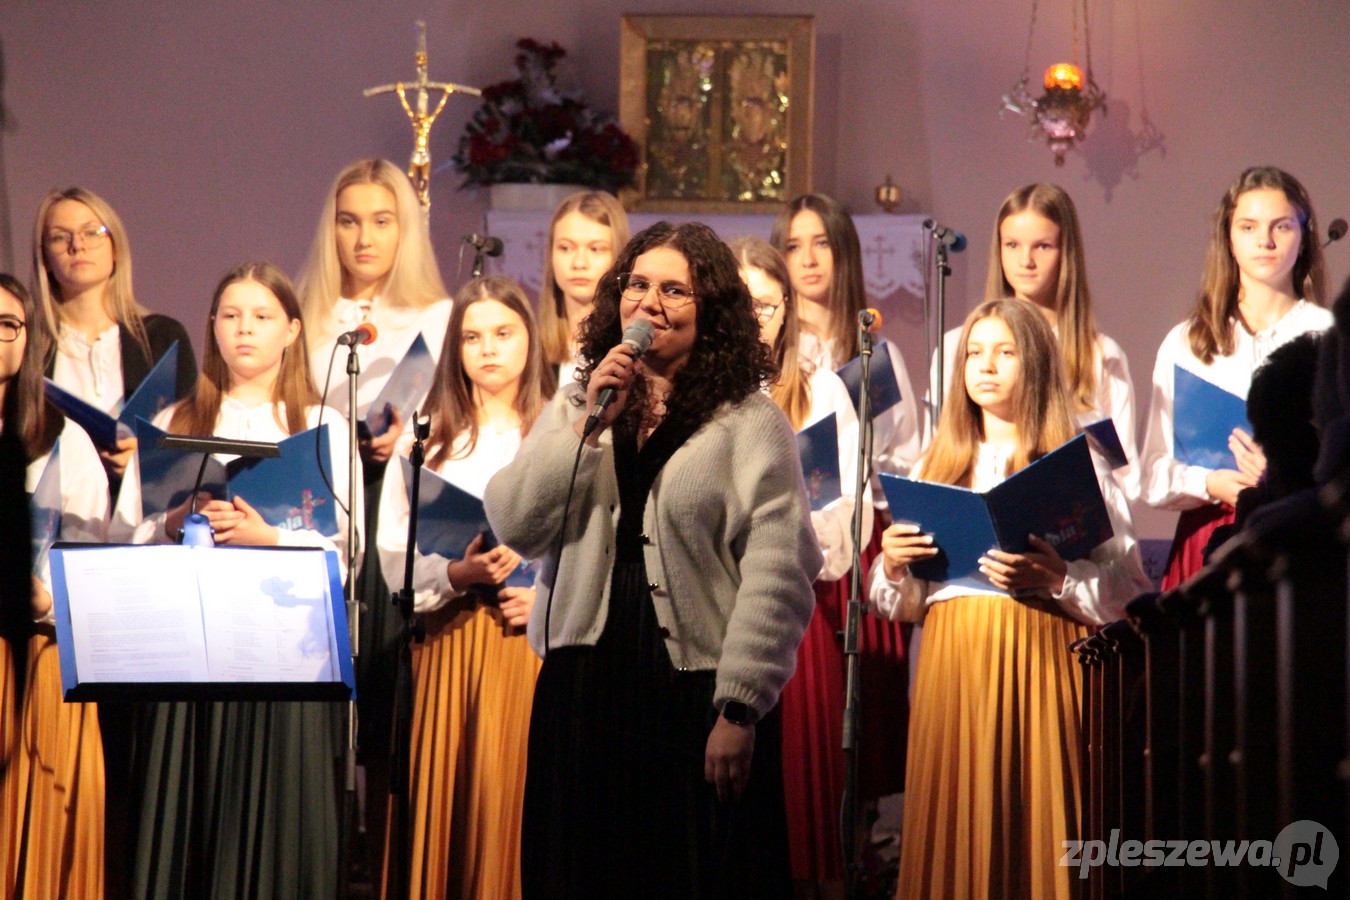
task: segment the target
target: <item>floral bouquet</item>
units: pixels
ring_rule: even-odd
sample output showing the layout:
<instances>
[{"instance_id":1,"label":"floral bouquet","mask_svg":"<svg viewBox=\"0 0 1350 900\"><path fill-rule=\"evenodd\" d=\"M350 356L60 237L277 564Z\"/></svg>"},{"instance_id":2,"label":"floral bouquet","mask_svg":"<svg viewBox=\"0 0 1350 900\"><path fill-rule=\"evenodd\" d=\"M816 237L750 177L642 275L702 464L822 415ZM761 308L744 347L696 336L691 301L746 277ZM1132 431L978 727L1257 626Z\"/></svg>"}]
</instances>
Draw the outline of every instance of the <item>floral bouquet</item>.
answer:
<instances>
[{"instance_id":1,"label":"floral bouquet","mask_svg":"<svg viewBox=\"0 0 1350 900\"><path fill-rule=\"evenodd\" d=\"M616 192L633 184L639 156L636 143L619 128L612 116L594 112L576 92L565 92L557 86L556 66L566 53L556 42L545 45L528 38L518 40L515 64L519 77L484 88L482 104L466 126L452 163L467 176L463 186L502 183L574 184Z\"/></svg>"}]
</instances>

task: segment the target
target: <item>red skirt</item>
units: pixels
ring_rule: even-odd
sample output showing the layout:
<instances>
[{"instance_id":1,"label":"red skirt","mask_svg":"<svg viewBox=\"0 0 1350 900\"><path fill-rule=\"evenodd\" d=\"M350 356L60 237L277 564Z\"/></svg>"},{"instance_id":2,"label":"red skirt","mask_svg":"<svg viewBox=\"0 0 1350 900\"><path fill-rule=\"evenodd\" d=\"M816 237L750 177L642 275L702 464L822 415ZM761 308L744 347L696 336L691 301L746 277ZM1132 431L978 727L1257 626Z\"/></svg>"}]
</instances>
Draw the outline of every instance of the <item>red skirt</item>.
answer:
<instances>
[{"instance_id":1,"label":"red skirt","mask_svg":"<svg viewBox=\"0 0 1350 900\"><path fill-rule=\"evenodd\" d=\"M1186 580L1203 567L1203 552L1214 530L1235 520L1235 510L1223 502L1185 511L1180 515L1161 586L1164 591L1172 589Z\"/></svg>"},{"instance_id":2,"label":"red skirt","mask_svg":"<svg viewBox=\"0 0 1350 900\"><path fill-rule=\"evenodd\" d=\"M852 576L848 573L838 581L815 583L816 608L797 653L797 671L782 693L783 771L793 879L823 882L844 877L839 825L845 778L842 732L845 686L845 665L841 637L844 628ZM860 620L859 649L860 700L858 737L859 771L858 797L865 802L903 790L909 709L908 627L865 613ZM865 576L880 551L880 537L890 518L880 510L875 513L873 534L861 557Z\"/></svg>"}]
</instances>

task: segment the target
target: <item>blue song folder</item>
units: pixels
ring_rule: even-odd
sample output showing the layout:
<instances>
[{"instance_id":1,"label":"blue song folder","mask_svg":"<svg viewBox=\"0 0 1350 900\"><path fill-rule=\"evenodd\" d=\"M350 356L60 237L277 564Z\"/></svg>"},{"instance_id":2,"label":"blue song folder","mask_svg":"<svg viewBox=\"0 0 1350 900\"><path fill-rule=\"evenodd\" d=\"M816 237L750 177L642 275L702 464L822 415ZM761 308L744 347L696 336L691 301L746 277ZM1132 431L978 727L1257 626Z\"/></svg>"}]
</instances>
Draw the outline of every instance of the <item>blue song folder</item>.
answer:
<instances>
[{"instance_id":1,"label":"blue song folder","mask_svg":"<svg viewBox=\"0 0 1350 900\"><path fill-rule=\"evenodd\" d=\"M60 443L59 437L51 451L46 465L30 498L30 515L33 565L35 572L40 570L50 549L60 533L61 517L61 491L59 455Z\"/></svg>"},{"instance_id":2,"label":"blue song folder","mask_svg":"<svg viewBox=\"0 0 1350 900\"><path fill-rule=\"evenodd\" d=\"M1252 429L1246 415L1246 400L1219 387L1176 365L1174 372L1173 457L1182 463L1212 469L1237 469L1236 459L1228 447L1228 440L1234 428L1241 428L1250 434Z\"/></svg>"},{"instance_id":3,"label":"blue song folder","mask_svg":"<svg viewBox=\"0 0 1350 900\"><path fill-rule=\"evenodd\" d=\"M1027 536L1035 533L1054 546L1066 562L1083 558L1114 534L1090 454L1086 436L1081 434L983 494L967 488L881 474L882 486L896 521L917 524L924 533L932 535L940 552L936 557L911 564L913 576L935 582L949 582L988 589L990 582L979 571L979 558L994 548L1017 554L1031 549Z\"/></svg>"},{"instance_id":4,"label":"blue song folder","mask_svg":"<svg viewBox=\"0 0 1350 900\"><path fill-rule=\"evenodd\" d=\"M462 559L469 544L480 534L485 534L485 539L480 552L485 552L498 544L491 532L482 500L452 483L436 472L423 466L419 488L417 546L422 556L437 555L450 559ZM515 587L533 587L538 570L536 561L524 560L506 580L505 585ZM411 498L412 482L412 463L407 457L400 457L406 492Z\"/></svg>"},{"instance_id":5,"label":"blue song folder","mask_svg":"<svg viewBox=\"0 0 1350 900\"><path fill-rule=\"evenodd\" d=\"M897 379L887 347L887 342L883 339L875 345L869 369L871 417L875 417L895 406L902 399ZM837 373L848 389L854 408L858 408L862 373L862 357L858 356L837 371Z\"/></svg>"},{"instance_id":6,"label":"blue song folder","mask_svg":"<svg viewBox=\"0 0 1350 900\"><path fill-rule=\"evenodd\" d=\"M392 420L391 410L397 410L404 424L410 420L418 404L427 396L436 374L436 364L420 331L409 349L394 369L377 398L371 403L364 421L372 436L377 437L384 434L388 429Z\"/></svg>"},{"instance_id":7,"label":"blue song folder","mask_svg":"<svg viewBox=\"0 0 1350 900\"><path fill-rule=\"evenodd\" d=\"M837 423L835 415L831 413L796 434L803 473L812 510L818 511L842 496Z\"/></svg>"},{"instance_id":8,"label":"blue song folder","mask_svg":"<svg viewBox=\"0 0 1350 900\"><path fill-rule=\"evenodd\" d=\"M338 534L335 497L319 470L318 459L330 460L328 423L278 442L279 458L237 458L225 464L214 458L208 459L201 489L222 500L242 496L272 526L288 530L313 530L330 537ZM157 440L166 433L144 419L137 420L137 430L143 516L148 517L180 505L191 493L201 461L201 454L161 448Z\"/></svg>"},{"instance_id":9,"label":"blue song folder","mask_svg":"<svg viewBox=\"0 0 1350 900\"><path fill-rule=\"evenodd\" d=\"M150 420L160 411L175 401L178 341L174 341L132 395L127 399L118 416L114 417L59 387L49 378L44 380L46 395L69 418L81 426L97 446L106 450L115 450L117 440L134 436L135 420L139 418Z\"/></svg>"},{"instance_id":10,"label":"blue song folder","mask_svg":"<svg viewBox=\"0 0 1350 900\"><path fill-rule=\"evenodd\" d=\"M1118 469L1130 464L1127 457L1112 418L1109 417L1086 425L1082 429L1092 447L1109 465L1111 469Z\"/></svg>"}]
</instances>

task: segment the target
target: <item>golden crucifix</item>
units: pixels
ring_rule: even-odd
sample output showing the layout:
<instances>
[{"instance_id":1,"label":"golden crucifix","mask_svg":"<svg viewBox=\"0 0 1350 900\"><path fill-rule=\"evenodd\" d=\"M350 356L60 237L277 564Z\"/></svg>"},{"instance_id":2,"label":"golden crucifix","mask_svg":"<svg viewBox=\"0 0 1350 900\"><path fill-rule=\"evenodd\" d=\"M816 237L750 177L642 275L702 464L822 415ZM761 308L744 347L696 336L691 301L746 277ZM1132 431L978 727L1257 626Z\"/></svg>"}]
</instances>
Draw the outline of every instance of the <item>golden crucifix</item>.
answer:
<instances>
[{"instance_id":1,"label":"golden crucifix","mask_svg":"<svg viewBox=\"0 0 1350 900\"><path fill-rule=\"evenodd\" d=\"M450 95L456 92L478 96L482 95L481 89L453 83L436 83L428 81L428 56L426 46L426 22L417 21L418 43L415 58L418 79L409 85L402 82L365 89L362 94L367 97L390 92L396 93L412 124L414 135L414 144L408 174L417 192L424 216L429 216L430 199L429 192L431 161L429 146L429 133L434 122L446 104ZM441 91L441 97L434 110L429 112L429 91ZM406 94L408 88L416 89L416 108L409 104Z\"/></svg>"}]
</instances>

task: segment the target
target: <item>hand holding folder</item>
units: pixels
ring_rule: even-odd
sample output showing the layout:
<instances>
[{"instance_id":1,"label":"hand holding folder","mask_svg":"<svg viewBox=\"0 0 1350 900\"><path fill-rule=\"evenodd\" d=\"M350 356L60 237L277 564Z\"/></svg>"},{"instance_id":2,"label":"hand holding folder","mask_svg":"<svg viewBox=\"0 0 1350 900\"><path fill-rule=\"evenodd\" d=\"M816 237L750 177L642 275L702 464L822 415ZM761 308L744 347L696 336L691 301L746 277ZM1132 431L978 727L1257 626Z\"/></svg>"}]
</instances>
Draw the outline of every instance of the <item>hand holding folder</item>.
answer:
<instances>
[{"instance_id":1,"label":"hand holding folder","mask_svg":"<svg viewBox=\"0 0 1350 900\"><path fill-rule=\"evenodd\" d=\"M1081 434L986 492L881 474L882 485L896 521L916 524L924 534L932 534L939 553L932 559L915 562L909 569L915 577L936 582L949 582L987 588L992 583L980 570L980 560L991 548L1017 554L1036 550L1027 537L1033 534L1048 542L1066 562L1084 557L1114 534L1085 437Z\"/></svg>"},{"instance_id":2,"label":"hand holding folder","mask_svg":"<svg viewBox=\"0 0 1350 900\"><path fill-rule=\"evenodd\" d=\"M239 458L225 464L214 458L207 459L201 490L219 500L231 500L240 497L269 525L288 530L313 530L330 537L338 533L335 497L319 470L318 459L331 460L328 424L293 435L277 444L280 456L268 459ZM159 439L166 433L142 418L137 423L143 517L147 517L176 508L189 499L201 461L198 455L159 447Z\"/></svg>"},{"instance_id":3,"label":"hand holding folder","mask_svg":"<svg viewBox=\"0 0 1350 900\"><path fill-rule=\"evenodd\" d=\"M114 417L59 387L49 378L45 380L45 394L67 417L81 426L100 450L117 451L119 440L135 437L135 423L137 418L149 420L175 401L178 341L174 341L123 406L118 415Z\"/></svg>"},{"instance_id":4,"label":"hand holding folder","mask_svg":"<svg viewBox=\"0 0 1350 900\"><path fill-rule=\"evenodd\" d=\"M436 472L424 466L421 470L418 512L417 550L424 556L437 555L452 560L463 560L469 553L483 554L498 546L487 520L482 500L455 485ZM483 586L489 589L479 592L495 597L495 590L501 587L533 587L538 565L534 561L523 560L499 583ZM400 457L406 490L411 494L412 464L408 458Z\"/></svg>"}]
</instances>

